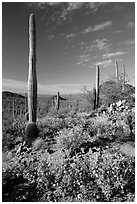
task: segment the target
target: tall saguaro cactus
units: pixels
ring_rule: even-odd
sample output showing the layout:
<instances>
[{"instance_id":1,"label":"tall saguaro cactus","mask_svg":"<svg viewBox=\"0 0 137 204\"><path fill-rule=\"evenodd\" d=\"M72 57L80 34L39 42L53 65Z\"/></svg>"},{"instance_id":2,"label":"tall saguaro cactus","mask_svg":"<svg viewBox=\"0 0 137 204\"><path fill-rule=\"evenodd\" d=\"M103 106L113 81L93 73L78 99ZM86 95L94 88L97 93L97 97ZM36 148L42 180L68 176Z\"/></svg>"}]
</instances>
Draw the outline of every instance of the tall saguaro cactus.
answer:
<instances>
[{"instance_id":1,"label":"tall saguaro cactus","mask_svg":"<svg viewBox=\"0 0 137 204\"><path fill-rule=\"evenodd\" d=\"M118 66L118 62L116 60L115 64L116 72L116 81L118 84L119 80L119 75Z\"/></svg>"},{"instance_id":2,"label":"tall saguaro cactus","mask_svg":"<svg viewBox=\"0 0 137 204\"><path fill-rule=\"evenodd\" d=\"M37 82L36 65L36 33L35 22L35 18L33 14L30 14L29 19L29 65L28 82L28 106L29 122L26 128L26 140L29 146L35 139L36 139L38 135L38 131L36 123L37 113Z\"/></svg>"},{"instance_id":3,"label":"tall saguaro cactus","mask_svg":"<svg viewBox=\"0 0 137 204\"><path fill-rule=\"evenodd\" d=\"M29 66L28 83L28 106L29 118L29 122L36 122L37 108L37 82L36 65L36 37L35 22L35 18L33 14L30 14L29 21Z\"/></svg>"},{"instance_id":4,"label":"tall saguaro cactus","mask_svg":"<svg viewBox=\"0 0 137 204\"><path fill-rule=\"evenodd\" d=\"M100 72L99 65L97 65L96 68L96 109L98 109L99 103L99 84L100 76Z\"/></svg>"}]
</instances>

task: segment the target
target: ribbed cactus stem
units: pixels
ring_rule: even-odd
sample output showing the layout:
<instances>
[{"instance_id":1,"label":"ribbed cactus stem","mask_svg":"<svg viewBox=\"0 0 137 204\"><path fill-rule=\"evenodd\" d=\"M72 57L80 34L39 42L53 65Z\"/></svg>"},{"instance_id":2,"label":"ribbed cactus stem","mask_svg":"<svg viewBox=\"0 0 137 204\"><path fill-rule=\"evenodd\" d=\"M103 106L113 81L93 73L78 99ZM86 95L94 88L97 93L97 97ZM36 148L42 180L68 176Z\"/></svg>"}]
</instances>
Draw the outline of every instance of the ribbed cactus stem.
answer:
<instances>
[{"instance_id":1,"label":"ribbed cactus stem","mask_svg":"<svg viewBox=\"0 0 137 204\"><path fill-rule=\"evenodd\" d=\"M99 65L97 65L96 68L96 109L98 109L99 105L99 86L100 74Z\"/></svg>"},{"instance_id":2,"label":"ribbed cactus stem","mask_svg":"<svg viewBox=\"0 0 137 204\"><path fill-rule=\"evenodd\" d=\"M33 14L30 14L29 19L29 65L28 82L28 108L29 122L26 127L26 141L28 145L31 145L34 140L38 137L38 132L39 132L36 124L37 112L37 83L36 66L36 38L35 23L35 19Z\"/></svg>"},{"instance_id":3,"label":"ribbed cactus stem","mask_svg":"<svg viewBox=\"0 0 137 204\"><path fill-rule=\"evenodd\" d=\"M118 84L119 80L119 75L118 66L118 62L116 60L115 64L116 72L116 81Z\"/></svg>"},{"instance_id":4,"label":"ribbed cactus stem","mask_svg":"<svg viewBox=\"0 0 137 204\"><path fill-rule=\"evenodd\" d=\"M29 122L36 122L37 114L37 82L36 65L36 37L35 22L35 18L33 14L30 14L29 19L29 65L28 82L28 106L29 118Z\"/></svg>"}]
</instances>

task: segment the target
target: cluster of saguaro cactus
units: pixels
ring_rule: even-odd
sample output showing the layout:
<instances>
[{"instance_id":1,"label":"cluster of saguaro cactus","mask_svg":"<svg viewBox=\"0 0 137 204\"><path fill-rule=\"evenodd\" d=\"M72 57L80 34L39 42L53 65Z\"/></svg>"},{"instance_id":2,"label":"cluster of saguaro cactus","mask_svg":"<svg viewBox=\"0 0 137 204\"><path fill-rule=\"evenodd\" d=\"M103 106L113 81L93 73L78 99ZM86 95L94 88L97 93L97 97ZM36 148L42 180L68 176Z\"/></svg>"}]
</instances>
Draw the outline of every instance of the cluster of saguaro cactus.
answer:
<instances>
[{"instance_id":1,"label":"cluster of saguaro cactus","mask_svg":"<svg viewBox=\"0 0 137 204\"><path fill-rule=\"evenodd\" d=\"M28 82L28 108L29 122L26 127L26 140L29 146L37 137L38 135L38 129L36 124L37 112L37 82L36 65L36 33L35 22L35 18L33 14L30 14L29 19L29 65Z\"/></svg>"}]
</instances>

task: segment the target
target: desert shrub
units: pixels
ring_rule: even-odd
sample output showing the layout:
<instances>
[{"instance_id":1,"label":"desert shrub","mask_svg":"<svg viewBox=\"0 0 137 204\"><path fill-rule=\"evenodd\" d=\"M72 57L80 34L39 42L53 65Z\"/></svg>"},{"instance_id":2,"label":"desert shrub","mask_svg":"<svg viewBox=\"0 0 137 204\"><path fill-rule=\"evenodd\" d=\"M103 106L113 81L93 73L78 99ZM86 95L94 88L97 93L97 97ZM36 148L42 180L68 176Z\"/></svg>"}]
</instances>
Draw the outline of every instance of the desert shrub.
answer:
<instances>
[{"instance_id":1,"label":"desert shrub","mask_svg":"<svg viewBox=\"0 0 137 204\"><path fill-rule=\"evenodd\" d=\"M90 149L86 154L80 153L71 157L66 150L74 146L73 141L70 146L63 143L61 147L52 154L47 153L46 151L41 149L36 151L32 148L26 148L22 153L17 155L6 161L6 165L3 165L3 201L32 201L36 202L38 201L49 202L53 201L57 202L68 201L83 201L94 202L92 201L100 202L123 201L134 201L135 185L135 161L134 157L129 158L112 149L112 151L106 147L103 149L99 148L94 152Z\"/></svg>"},{"instance_id":2,"label":"desert shrub","mask_svg":"<svg viewBox=\"0 0 137 204\"><path fill-rule=\"evenodd\" d=\"M4 126L4 134L9 140L5 141L4 147L7 147L3 164L3 201L12 202L95 202L134 201L135 189L135 157L127 157L119 152L118 148L116 149L108 144L125 135L124 125L128 125L127 115L123 115L119 113L114 114L109 117L87 117L87 115L79 112L79 113L70 112L62 117L54 116L50 115L38 121L37 124L39 131L39 137L30 148L23 145L19 154L16 150L17 145L23 142L25 127L26 126L25 122L12 121L10 127ZM52 153L49 153L48 148L53 148ZM131 117L134 123L134 113ZM13 144L12 148L9 146Z\"/></svg>"},{"instance_id":3,"label":"desert shrub","mask_svg":"<svg viewBox=\"0 0 137 204\"><path fill-rule=\"evenodd\" d=\"M15 145L23 141L24 141L25 137L24 138L25 132L25 126L26 126L24 121L18 120L14 120L11 124L7 125L8 126L3 125L2 130L3 133L2 138L2 144L3 150L9 149L9 150L15 147Z\"/></svg>"},{"instance_id":4,"label":"desert shrub","mask_svg":"<svg viewBox=\"0 0 137 204\"><path fill-rule=\"evenodd\" d=\"M88 141L90 141L90 137L88 133L89 132L83 132L83 127L81 127L77 125L77 126L74 127L69 129L65 129L59 132L57 137L56 138L57 143L56 144L56 149L66 150L69 151L69 154L72 154L77 151L81 151L80 148L82 144Z\"/></svg>"}]
</instances>

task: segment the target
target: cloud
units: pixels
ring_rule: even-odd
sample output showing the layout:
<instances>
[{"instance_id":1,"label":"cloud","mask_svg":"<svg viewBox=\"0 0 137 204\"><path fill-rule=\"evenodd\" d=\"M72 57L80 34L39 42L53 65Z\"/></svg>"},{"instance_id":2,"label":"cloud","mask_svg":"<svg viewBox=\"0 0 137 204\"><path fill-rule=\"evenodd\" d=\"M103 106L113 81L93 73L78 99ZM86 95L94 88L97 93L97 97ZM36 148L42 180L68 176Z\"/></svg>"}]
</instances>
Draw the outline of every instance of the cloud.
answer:
<instances>
[{"instance_id":1,"label":"cloud","mask_svg":"<svg viewBox=\"0 0 137 204\"><path fill-rule=\"evenodd\" d=\"M92 42L95 43L96 48L100 49L98 50L103 50L108 51L110 46L110 44L109 44L107 39L103 38L105 39L97 39L94 41Z\"/></svg>"},{"instance_id":2,"label":"cloud","mask_svg":"<svg viewBox=\"0 0 137 204\"><path fill-rule=\"evenodd\" d=\"M77 36L76 35L75 33L70 33L72 34L68 34L64 37L67 39L73 38Z\"/></svg>"},{"instance_id":3,"label":"cloud","mask_svg":"<svg viewBox=\"0 0 137 204\"><path fill-rule=\"evenodd\" d=\"M110 49L111 44L109 43L109 39L102 38L104 39L97 39L93 41L90 43L82 41L84 43L79 44L81 52L82 53L78 56L77 57L77 64L80 65L84 65L88 66L88 64L94 64L94 61L98 59L96 58L102 58L102 52L104 53L109 51Z\"/></svg>"},{"instance_id":4,"label":"cloud","mask_svg":"<svg viewBox=\"0 0 137 204\"><path fill-rule=\"evenodd\" d=\"M81 9L84 8L84 13L87 14L93 12L93 13L98 11L99 9L99 8L103 7L109 3L110 2L30 2L25 4L29 5L28 6L34 9L46 11L45 14L46 16L47 11L50 11L51 9L51 12L48 12L48 16L50 14L54 20L55 22L55 20L60 24L64 21L72 18L70 18L70 17L72 13ZM55 19L54 17L55 15Z\"/></svg>"},{"instance_id":5,"label":"cloud","mask_svg":"<svg viewBox=\"0 0 137 204\"><path fill-rule=\"evenodd\" d=\"M84 8L89 9L93 11L97 11L100 7L104 6L110 2L29 2L27 4L29 7L33 7L37 9L43 9L48 5L53 7L54 6L58 5L62 6L63 4L66 5L67 5L67 10L70 11L81 9L82 7L86 7Z\"/></svg>"},{"instance_id":6,"label":"cloud","mask_svg":"<svg viewBox=\"0 0 137 204\"><path fill-rule=\"evenodd\" d=\"M109 51L111 44L110 46L109 40L104 38L105 39L97 39L93 41L89 44L88 42L87 45L84 46L83 44L83 49L85 53L89 53L94 52L91 54L96 53L96 54L103 51Z\"/></svg>"},{"instance_id":7,"label":"cloud","mask_svg":"<svg viewBox=\"0 0 137 204\"><path fill-rule=\"evenodd\" d=\"M99 31L97 30L101 31L99 30L104 30L104 29L109 27L113 24L112 23L111 21L107 21L107 22L97 25L93 28L93 31Z\"/></svg>"},{"instance_id":8,"label":"cloud","mask_svg":"<svg viewBox=\"0 0 137 204\"><path fill-rule=\"evenodd\" d=\"M85 85L88 86L90 85L84 84L52 84L46 85L38 84L38 94L56 94L58 92L62 93L60 94L76 93L80 93L82 89ZM6 90L19 93L23 93L27 92L27 82L15 80L9 79L3 79L2 82L2 89L3 91Z\"/></svg>"},{"instance_id":9,"label":"cloud","mask_svg":"<svg viewBox=\"0 0 137 204\"><path fill-rule=\"evenodd\" d=\"M93 30L93 28L92 27L88 27L83 31L80 33L85 34L92 32Z\"/></svg>"},{"instance_id":10,"label":"cloud","mask_svg":"<svg viewBox=\"0 0 137 204\"><path fill-rule=\"evenodd\" d=\"M11 91L20 92L21 91L22 92L26 92L27 90L27 82L14 80L10 79L2 79L2 88L3 90L7 90Z\"/></svg>"},{"instance_id":11,"label":"cloud","mask_svg":"<svg viewBox=\"0 0 137 204\"><path fill-rule=\"evenodd\" d=\"M104 54L102 58L104 59L111 58L117 56L126 54L126 52L119 52L121 51L117 52Z\"/></svg>"},{"instance_id":12,"label":"cloud","mask_svg":"<svg viewBox=\"0 0 137 204\"><path fill-rule=\"evenodd\" d=\"M82 30L81 34L86 34L91 32L100 31L105 29L111 26L112 24L112 22L110 21L106 21L108 22L105 22L101 24L96 25L93 27L87 27L83 32Z\"/></svg>"},{"instance_id":13,"label":"cloud","mask_svg":"<svg viewBox=\"0 0 137 204\"><path fill-rule=\"evenodd\" d=\"M79 33L74 33L68 34L64 37L67 39L73 38L77 36L90 33L90 32L101 31L111 26L112 24L112 22L110 21L106 21L108 22L105 22L101 24L96 25L93 27L88 27ZM95 41L99 44L97 45L101 44L100 45L102 44L102 46L104 42L103 41L105 41L103 38L103 40L101 43L101 40Z\"/></svg>"},{"instance_id":14,"label":"cloud","mask_svg":"<svg viewBox=\"0 0 137 204\"><path fill-rule=\"evenodd\" d=\"M99 65L103 67L107 67L111 65L112 65L112 60L107 60L103 61L99 61L95 63L95 65Z\"/></svg>"}]
</instances>

